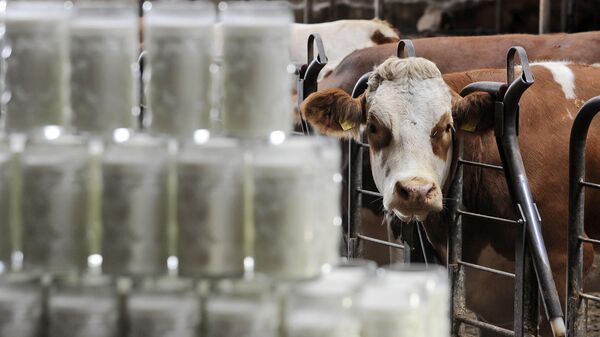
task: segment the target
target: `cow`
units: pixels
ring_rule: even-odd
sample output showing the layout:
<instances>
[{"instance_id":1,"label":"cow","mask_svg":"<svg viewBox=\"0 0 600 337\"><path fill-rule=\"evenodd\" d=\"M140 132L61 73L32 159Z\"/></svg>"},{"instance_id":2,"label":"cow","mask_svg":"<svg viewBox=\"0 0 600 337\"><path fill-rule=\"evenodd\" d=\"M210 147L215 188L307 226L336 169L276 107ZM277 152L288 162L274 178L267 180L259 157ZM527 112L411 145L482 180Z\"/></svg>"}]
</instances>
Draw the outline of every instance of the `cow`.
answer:
<instances>
[{"instance_id":1,"label":"cow","mask_svg":"<svg viewBox=\"0 0 600 337\"><path fill-rule=\"evenodd\" d=\"M444 202L456 157L453 144L456 137L463 137L465 159L501 165L493 130L494 100L489 93L475 92L462 98L457 94L464 86L477 81L506 81L506 69L483 69L442 75L440 69L428 59L414 57L403 59L391 57L375 68L368 81L368 88L360 97L353 98L341 88L330 88L311 94L300 108L311 124L325 134L343 138L356 137L363 129L369 142L371 170L376 186L383 195L383 208L402 220L422 222L429 240L440 257L445 262L448 225L443 218ZM562 301L566 291L568 178L568 148L570 131L574 117L584 101L600 93L600 68L565 62L540 62L531 67L536 82L521 98L520 144L532 191L543 221L542 230L555 281ZM463 221L463 260L507 271L514 270L515 228L465 217ZM512 327L513 281L504 277L475 270L466 269L466 304L483 320L508 328ZM503 173L474 167L464 167L464 206L468 211L515 219ZM600 204L600 191L588 191L586 201L586 235L600 240L600 208L591 206ZM587 168L589 181L600 181L600 133L590 132L588 142ZM591 292L599 289L598 274L589 272L594 256L594 249L586 244L584 255L585 272L588 276L586 285Z\"/></svg>"},{"instance_id":2,"label":"cow","mask_svg":"<svg viewBox=\"0 0 600 337\"><path fill-rule=\"evenodd\" d=\"M538 35L514 34L487 36L455 37L437 37L416 39L412 40L417 54L434 62L443 74L447 73L492 67L504 67L504 60L495 56L503 53L514 45L521 45L528 51L530 60L566 60L588 64L600 62L600 31L573 34L552 34ZM396 53L396 43L388 43L355 51L351 53L341 61L335 69L319 83L319 88L341 88L350 92L358 79L388 58ZM329 41L324 39L325 44Z\"/></svg>"}]
</instances>

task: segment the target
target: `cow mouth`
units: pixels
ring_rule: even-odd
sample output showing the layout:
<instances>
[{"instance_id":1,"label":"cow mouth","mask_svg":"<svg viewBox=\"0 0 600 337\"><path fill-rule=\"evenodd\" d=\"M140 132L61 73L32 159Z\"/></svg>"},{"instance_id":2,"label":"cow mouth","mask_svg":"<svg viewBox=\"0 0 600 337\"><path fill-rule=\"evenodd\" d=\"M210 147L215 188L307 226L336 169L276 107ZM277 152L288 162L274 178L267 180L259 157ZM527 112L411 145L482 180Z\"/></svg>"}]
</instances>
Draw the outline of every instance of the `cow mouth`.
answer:
<instances>
[{"instance_id":1,"label":"cow mouth","mask_svg":"<svg viewBox=\"0 0 600 337\"><path fill-rule=\"evenodd\" d=\"M392 211L401 221L406 222L418 221L421 222L425 220L430 211L431 210L419 208L415 208L413 209L402 209L404 210L394 209Z\"/></svg>"}]
</instances>

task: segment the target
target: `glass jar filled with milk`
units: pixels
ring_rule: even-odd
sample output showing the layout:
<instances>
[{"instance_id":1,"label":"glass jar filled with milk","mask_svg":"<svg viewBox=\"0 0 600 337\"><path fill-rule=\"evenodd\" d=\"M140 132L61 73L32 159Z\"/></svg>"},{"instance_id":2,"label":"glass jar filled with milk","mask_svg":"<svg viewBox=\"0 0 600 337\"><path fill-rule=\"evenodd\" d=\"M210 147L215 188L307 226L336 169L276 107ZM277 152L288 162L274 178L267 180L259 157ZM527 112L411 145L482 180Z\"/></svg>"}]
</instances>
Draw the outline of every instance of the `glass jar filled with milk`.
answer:
<instances>
[{"instance_id":1,"label":"glass jar filled with milk","mask_svg":"<svg viewBox=\"0 0 600 337\"><path fill-rule=\"evenodd\" d=\"M262 279L241 279L237 280L227 279L219 282L206 300L205 312L204 316L206 320L206 330L203 336L212 337L277 337L279 333L279 319L280 315L278 303L278 299L274 296L274 290L271 283Z\"/></svg>"},{"instance_id":2,"label":"glass jar filled with milk","mask_svg":"<svg viewBox=\"0 0 600 337\"><path fill-rule=\"evenodd\" d=\"M111 274L142 275L156 275L166 271L167 250L168 196L168 180L169 154L167 145L163 140L143 134L137 134L127 140L117 137L118 142L107 145L102 164L102 240L103 270ZM120 131L127 132L120 128L116 133Z\"/></svg>"},{"instance_id":3,"label":"glass jar filled with milk","mask_svg":"<svg viewBox=\"0 0 600 337\"><path fill-rule=\"evenodd\" d=\"M42 314L43 310L42 295L42 289L39 278L31 274L11 274L0 276L0 336L21 337L38 337L42 329Z\"/></svg>"},{"instance_id":4,"label":"glass jar filled with milk","mask_svg":"<svg viewBox=\"0 0 600 337\"><path fill-rule=\"evenodd\" d=\"M119 328L120 307L116 287L110 278L102 276L91 276L91 277L67 279L55 279L50 288L47 307L48 313L48 327L47 331L48 337L119 337Z\"/></svg>"},{"instance_id":5,"label":"glass jar filled with milk","mask_svg":"<svg viewBox=\"0 0 600 337\"><path fill-rule=\"evenodd\" d=\"M320 190L317 185L317 178L321 171L318 162L318 146L312 137L294 137L280 144L263 145L254 149L251 168L253 180L252 190L253 244L254 270L276 279L295 280L312 278L319 275L322 263L322 249L323 235L327 234L320 225L318 219L318 209L320 202Z\"/></svg>"},{"instance_id":6,"label":"glass jar filled with milk","mask_svg":"<svg viewBox=\"0 0 600 337\"><path fill-rule=\"evenodd\" d=\"M126 337L161 337L166 336L189 337L196 337L199 331L201 314L200 309L200 300L191 280L172 277L167 277L140 285L132 290L128 297L126 306L128 323Z\"/></svg>"},{"instance_id":7,"label":"glass jar filled with milk","mask_svg":"<svg viewBox=\"0 0 600 337\"><path fill-rule=\"evenodd\" d=\"M111 136L114 129L134 126L134 115L139 114L138 89L139 67L137 61L139 51L138 30L138 19L134 2L122 1L96 1L85 0L76 2L70 27L71 93L72 125L76 130L102 136Z\"/></svg>"},{"instance_id":8,"label":"glass jar filled with milk","mask_svg":"<svg viewBox=\"0 0 600 337\"><path fill-rule=\"evenodd\" d=\"M195 129L208 129L210 125L210 104L211 84L210 68L213 58L213 27L216 15L214 5L208 2L164 2L144 3L145 17L144 45L150 65L144 71L144 81L146 85L151 118L150 127L151 132L178 138L191 138Z\"/></svg>"},{"instance_id":9,"label":"glass jar filled with milk","mask_svg":"<svg viewBox=\"0 0 600 337\"><path fill-rule=\"evenodd\" d=\"M292 125L292 115L290 75L287 70L290 63L290 48L292 15L288 4L281 2L255 1L251 2L231 2L220 5L222 21L223 57L223 82L224 80L222 115L224 132L228 135L247 138L268 138L271 132L277 130L288 132Z\"/></svg>"},{"instance_id":10,"label":"glass jar filled with milk","mask_svg":"<svg viewBox=\"0 0 600 337\"><path fill-rule=\"evenodd\" d=\"M190 143L183 145L178 155L177 170L178 174L177 201L178 246L179 270L181 275L192 277L206 277L241 276L244 271L243 261L245 256L244 196L242 175L243 155L238 140L223 138L214 138L203 144Z\"/></svg>"},{"instance_id":11,"label":"glass jar filled with milk","mask_svg":"<svg viewBox=\"0 0 600 337\"><path fill-rule=\"evenodd\" d=\"M11 256L14 247L12 241L14 232L11 228L11 215L10 206L16 180L16 175L14 173L15 168L14 161L16 157L12 153L9 142L4 135L0 135L0 274L8 269L10 264Z\"/></svg>"},{"instance_id":12,"label":"glass jar filled with milk","mask_svg":"<svg viewBox=\"0 0 600 337\"><path fill-rule=\"evenodd\" d=\"M450 289L447 271L444 267L438 265L410 264L397 264L387 267L394 272L388 277L396 278L397 282L402 282L407 284L411 283L423 288L427 296L426 311L425 315L428 317L426 335L432 337L447 337L450 333Z\"/></svg>"},{"instance_id":13,"label":"glass jar filled with milk","mask_svg":"<svg viewBox=\"0 0 600 337\"><path fill-rule=\"evenodd\" d=\"M325 272L320 279L294 284L285 301L284 325L287 337L360 337L360 320L356 309L357 295L362 285L370 279L375 269L374 264L364 261L357 261L339 266Z\"/></svg>"},{"instance_id":14,"label":"glass jar filled with milk","mask_svg":"<svg viewBox=\"0 0 600 337\"><path fill-rule=\"evenodd\" d=\"M44 133L30 139L26 145L21 158L22 180L20 214L22 221L22 234L23 266L26 270L51 271L61 272L83 270L87 265L88 246L86 233L89 161L88 147L84 139L68 134L61 134L60 128L49 126L44 128Z\"/></svg>"},{"instance_id":15,"label":"glass jar filled with milk","mask_svg":"<svg viewBox=\"0 0 600 337\"><path fill-rule=\"evenodd\" d=\"M367 283L360 294L358 304L362 327L360 337L428 337L427 325L429 321L426 293L422 286L413 282L402 282L401 272L380 269L376 278Z\"/></svg>"},{"instance_id":16,"label":"glass jar filled with milk","mask_svg":"<svg viewBox=\"0 0 600 337\"><path fill-rule=\"evenodd\" d=\"M6 85L0 97L6 113L4 117L7 131L24 133L48 125L62 125L68 105L68 18L68 13L62 1L10 1L6 6L6 33L1 55L6 63Z\"/></svg>"}]
</instances>

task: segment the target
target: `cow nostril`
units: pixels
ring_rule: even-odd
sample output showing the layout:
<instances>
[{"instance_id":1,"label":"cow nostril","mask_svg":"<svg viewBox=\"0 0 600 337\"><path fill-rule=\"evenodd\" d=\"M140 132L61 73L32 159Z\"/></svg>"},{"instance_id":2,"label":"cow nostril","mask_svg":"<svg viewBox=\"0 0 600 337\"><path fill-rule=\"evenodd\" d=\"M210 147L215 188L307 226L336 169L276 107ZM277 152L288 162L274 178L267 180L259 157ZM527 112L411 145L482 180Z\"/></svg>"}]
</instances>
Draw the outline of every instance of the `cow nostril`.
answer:
<instances>
[{"instance_id":1,"label":"cow nostril","mask_svg":"<svg viewBox=\"0 0 600 337\"><path fill-rule=\"evenodd\" d=\"M403 186L400 182L397 182L396 185L396 192L400 198L407 200L410 198L410 191Z\"/></svg>"},{"instance_id":2,"label":"cow nostril","mask_svg":"<svg viewBox=\"0 0 600 337\"><path fill-rule=\"evenodd\" d=\"M432 185L430 189L427 192L426 196L429 198L433 197L435 195L436 191L436 186L434 185Z\"/></svg>"}]
</instances>

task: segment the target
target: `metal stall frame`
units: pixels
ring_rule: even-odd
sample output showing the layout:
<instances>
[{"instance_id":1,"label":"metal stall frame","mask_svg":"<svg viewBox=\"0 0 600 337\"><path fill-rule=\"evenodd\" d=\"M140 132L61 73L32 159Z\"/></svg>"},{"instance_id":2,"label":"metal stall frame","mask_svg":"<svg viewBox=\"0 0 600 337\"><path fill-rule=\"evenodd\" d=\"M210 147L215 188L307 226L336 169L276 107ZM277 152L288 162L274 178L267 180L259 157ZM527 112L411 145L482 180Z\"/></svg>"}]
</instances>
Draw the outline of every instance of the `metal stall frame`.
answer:
<instances>
[{"instance_id":1,"label":"metal stall frame","mask_svg":"<svg viewBox=\"0 0 600 337\"><path fill-rule=\"evenodd\" d=\"M600 246L600 241L586 237L584 231L585 209L585 188L600 189L600 184L585 181L585 154L587 137L590 125L594 118L600 111L600 96L596 96L585 103L579 111L571 129L569 153L569 185L568 246L567 293L567 337L581 337L586 336L585 326L586 316L585 310L589 301L600 302L600 297L583 292L583 244L587 243Z\"/></svg>"}]
</instances>

